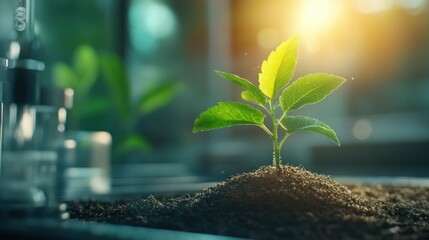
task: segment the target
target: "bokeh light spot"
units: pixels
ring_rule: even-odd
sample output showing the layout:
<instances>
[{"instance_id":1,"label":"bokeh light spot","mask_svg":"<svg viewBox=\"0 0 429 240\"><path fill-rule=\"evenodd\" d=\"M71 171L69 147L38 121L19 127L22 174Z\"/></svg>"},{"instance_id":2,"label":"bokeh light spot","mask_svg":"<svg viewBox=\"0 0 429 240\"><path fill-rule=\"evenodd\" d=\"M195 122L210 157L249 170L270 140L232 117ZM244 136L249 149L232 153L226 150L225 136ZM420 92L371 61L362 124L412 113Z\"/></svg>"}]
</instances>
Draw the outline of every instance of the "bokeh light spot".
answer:
<instances>
[{"instance_id":1,"label":"bokeh light spot","mask_svg":"<svg viewBox=\"0 0 429 240\"><path fill-rule=\"evenodd\" d=\"M413 14L419 14L423 11L426 6L427 0L396 0L396 4L405 9L410 13Z\"/></svg>"},{"instance_id":2,"label":"bokeh light spot","mask_svg":"<svg viewBox=\"0 0 429 240\"><path fill-rule=\"evenodd\" d=\"M354 0L354 4L357 10L362 13L367 14L375 13L388 10L392 7L392 0Z\"/></svg>"},{"instance_id":3,"label":"bokeh light spot","mask_svg":"<svg viewBox=\"0 0 429 240\"><path fill-rule=\"evenodd\" d=\"M356 139L361 140L365 140L369 138L372 134L372 126L371 122L367 119L360 119L356 121L353 127L353 134Z\"/></svg>"},{"instance_id":4,"label":"bokeh light spot","mask_svg":"<svg viewBox=\"0 0 429 240\"><path fill-rule=\"evenodd\" d=\"M130 4L129 13L129 20L130 38L132 46L137 50L143 53L149 53L154 51L158 46L160 40L170 37L175 33L177 26L177 21L175 16L170 7L163 3L155 0L135 0Z\"/></svg>"}]
</instances>

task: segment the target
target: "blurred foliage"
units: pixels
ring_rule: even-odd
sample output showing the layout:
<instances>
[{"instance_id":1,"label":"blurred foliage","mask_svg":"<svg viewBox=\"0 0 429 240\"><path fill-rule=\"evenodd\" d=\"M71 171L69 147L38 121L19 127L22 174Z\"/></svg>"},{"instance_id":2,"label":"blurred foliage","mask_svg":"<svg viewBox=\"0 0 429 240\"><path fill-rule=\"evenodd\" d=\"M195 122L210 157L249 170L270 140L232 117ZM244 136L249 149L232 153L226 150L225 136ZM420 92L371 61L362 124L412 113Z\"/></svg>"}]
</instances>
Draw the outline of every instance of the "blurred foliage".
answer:
<instances>
[{"instance_id":1,"label":"blurred foliage","mask_svg":"<svg viewBox=\"0 0 429 240\"><path fill-rule=\"evenodd\" d=\"M68 0L62 1L36 0L36 30L42 39L46 49L45 54L46 61L50 64L59 61L68 61L74 50L83 42L90 44L92 46L97 46L97 49L104 49L109 50L118 48L122 38L121 31L121 22L119 10L124 1L110 0Z\"/></svg>"},{"instance_id":2,"label":"blurred foliage","mask_svg":"<svg viewBox=\"0 0 429 240\"><path fill-rule=\"evenodd\" d=\"M177 94L179 87L178 83L173 81L158 81L155 85L144 92L140 93L134 101L131 97L130 90L130 83L123 60L118 55L109 52L97 53L94 48L88 45L81 45L75 51L71 65L59 62L55 64L52 71L54 81L57 86L63 88L72 88L74 91L74 106L69 115L68 124L68 128L74 130L80 130L85 124L86 119L92 116L108 116L113 113L113 121L109 129L102 129L111 132L114 138L114 153L116 157L122 156L133 151L145 152L151 148L150 142L143 136L135 133L137 121L141 118L169 104ZM91 94L91 90L99 81L108 90L99 95Z\"/></svg>"}]
</instances>

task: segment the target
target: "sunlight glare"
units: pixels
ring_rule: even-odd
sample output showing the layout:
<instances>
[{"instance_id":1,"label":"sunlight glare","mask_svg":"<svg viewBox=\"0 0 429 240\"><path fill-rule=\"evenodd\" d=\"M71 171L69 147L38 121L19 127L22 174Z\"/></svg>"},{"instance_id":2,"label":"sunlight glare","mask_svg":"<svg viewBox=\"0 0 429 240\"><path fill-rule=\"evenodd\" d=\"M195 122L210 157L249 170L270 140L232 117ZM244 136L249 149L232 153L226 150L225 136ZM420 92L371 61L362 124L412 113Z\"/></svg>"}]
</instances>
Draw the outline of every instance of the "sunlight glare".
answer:
<instances>
[{"instance_id":1,"label":"sunlight glare","mask_svg":"<svg viewBox=\"0 0 429 240\"><path fill-rule=\"evenodd\" d=\"M392 0L376 0L378 1L370 0L354 0L354 4L358 11L365 14L377 13L378 12L385 11L391 8L393 3L392 4Z\"/></svg>"},{"instance_id":2,"label":"sunlight glare","mask_svg":"<svg viewBox=\"0 0 429 240\"><path fill-rule=\"evenodd\" d=\"M337 0L320 1L318 0L305 0L301 6L301 10L299 16L299 22L300 26L299 29L303 32L309 32L313 33L323 31L330 27L335 21L339 15L341 8L342 4Z\"/></svg>"},{"instance_id":3,"label":"sunlight glare","mask_svg":"<svg viewBox=\"0 0 429 240\"><path fill-rule=\"evenodd\" d=\"M344 2L337 0L328 0L324 1L314 0L304 0L300 6L300 10L298 11L296 16L298 20L295 26L297 30L302 36L302 42L306 51L313 54L319 52L322 46L320 41L324 38L325 35L330 34L340 20L341 14L343 14L345 7Z\"/></svg>"},{"instance_id":4,"label":"sunlight glare","mask_svg":"<svg viewBox=\"0 0 429 240\"><path fill-rule=\"evenodd\" d=\"M274 48L281 42L280 38L280 34L277 30L269 28L265 28L260 31L259 32L257 36L258 45L264 49L265 49L269 50Z\"/></svg>"}]
</instances>

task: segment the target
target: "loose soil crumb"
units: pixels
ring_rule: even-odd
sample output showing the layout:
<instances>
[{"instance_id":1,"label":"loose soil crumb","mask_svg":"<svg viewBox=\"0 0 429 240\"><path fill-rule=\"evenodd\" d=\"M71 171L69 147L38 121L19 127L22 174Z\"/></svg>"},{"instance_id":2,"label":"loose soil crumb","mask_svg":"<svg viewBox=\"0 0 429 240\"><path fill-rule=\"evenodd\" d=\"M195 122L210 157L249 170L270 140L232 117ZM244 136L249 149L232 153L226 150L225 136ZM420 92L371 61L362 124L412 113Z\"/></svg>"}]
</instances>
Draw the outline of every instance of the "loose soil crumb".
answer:
<instances>
[{"instance_id":1,"label":"loose soil crumb","mask_svg":"<svg viewBox=\"0 0 429 240\"><path fill-rule=\"evenodd\" d=\"M289 166L282 166L279 171L273 167L263 167L254 172L241 174L193 196L189 195L165 199L158 199L152 196L144 199L109 202L89 201L69 202L70 218L92 221L170 229L223 235L256 239L429 239L429 188L368 186L358 185L343 186L326 176L312 173L303 169Z\"/></svg>"}]
</instances>

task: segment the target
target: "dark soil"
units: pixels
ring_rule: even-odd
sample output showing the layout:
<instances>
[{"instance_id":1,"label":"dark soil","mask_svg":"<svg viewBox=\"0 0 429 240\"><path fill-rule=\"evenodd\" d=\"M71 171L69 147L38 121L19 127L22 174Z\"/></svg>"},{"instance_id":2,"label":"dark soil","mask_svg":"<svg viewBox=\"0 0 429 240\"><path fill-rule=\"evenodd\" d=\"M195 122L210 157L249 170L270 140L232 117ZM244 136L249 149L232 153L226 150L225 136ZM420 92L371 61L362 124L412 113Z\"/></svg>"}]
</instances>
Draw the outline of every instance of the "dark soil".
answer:
<instances>
[{"instance_id":1,"label":"dark soil","mask_svg":"<svg viewBox=\"0 0 429 240\"><path fill-rule=\"evenodd\" d=\"M164 199L158 199L152 196L142 199L111 202L85 201L69 203L71 218L92 221L152 227L223 235L257 239L429 239L429 189L416 187L391 187L354 185L344 186L325 176L312 173L302 169L283 165L280 172L273 167L263 167L254 172L238 175L214 187L205 190L193 196L186 196Z\"/></svg>"}]
</instances>

